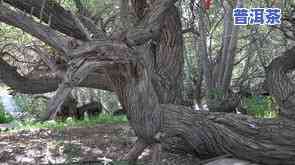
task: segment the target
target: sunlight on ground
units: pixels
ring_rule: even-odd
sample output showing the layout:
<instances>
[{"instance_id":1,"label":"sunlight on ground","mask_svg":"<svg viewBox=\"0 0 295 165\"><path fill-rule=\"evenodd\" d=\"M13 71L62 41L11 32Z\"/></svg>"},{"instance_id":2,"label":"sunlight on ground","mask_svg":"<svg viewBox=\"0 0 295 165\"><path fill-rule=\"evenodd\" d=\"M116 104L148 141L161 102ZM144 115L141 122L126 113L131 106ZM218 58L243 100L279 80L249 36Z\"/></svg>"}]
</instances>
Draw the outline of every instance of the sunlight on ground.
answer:
<instances>
[{"instance_id":1,"label":"sunlight on ground","mask_svg":"<svg viewBox=\"0 0 295 165\"><path fill-rule=\"evenodd\" d=\"M0 135L0 157L0 165L5 163L12 164L81 164L79 163L73 163L80 161L101 161L100 165L103 165L103 161L107 163L113 160L118 160L129 151L136 140L135 135L127 124L111 124L107 125L104 124L100 125L96 125L92 127L82 128L68 128L65 130L43 129L29 130L31 131L22 130L15 132L2 132ZM146 159L148 155L141 158ZM123 163L119 164L123 165Z\"/></svg>"},{"instance_id":2,"label":"sunlight on ground","mask_svg":"<svg viewBox=\"0 0 295 165\"><path fill-rule=\"evenodd\" d=\"M9 87L8 86L2 85L0 83L0 96L3 95L8 95L9 94L8 89L9 91Z\"/></svg>"}]
</instances>

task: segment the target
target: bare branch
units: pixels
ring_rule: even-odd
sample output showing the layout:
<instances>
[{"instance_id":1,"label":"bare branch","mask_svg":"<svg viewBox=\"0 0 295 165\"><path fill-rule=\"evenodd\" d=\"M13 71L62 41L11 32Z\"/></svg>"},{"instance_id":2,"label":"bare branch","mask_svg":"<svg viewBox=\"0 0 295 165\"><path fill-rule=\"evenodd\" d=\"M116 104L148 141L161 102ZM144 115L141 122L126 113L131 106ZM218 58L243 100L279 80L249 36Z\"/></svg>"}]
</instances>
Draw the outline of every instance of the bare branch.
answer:
<instances>
[{"instance_id":1,"label":"bare branch","mask_svg":"<svg viewBox=\"0 0 295 165\"><path fill-rule=\"evenodd\" d=\"M62 84L58 87L57 94L51 99L50 100L48 104L49 106L48 112L41 118L41 121L52 119L56 114L60 108L60 107L64 102L74 87L79 85L89 74L90 73L96 69L96 68L101 66L101 62L97 62L93 61L94 62L88 62L81 65L78 69L68 70L67 75L64 80Z\"/></svg>"},{"instance_id":2,"label":"bare branch","mask_svg":"<svg viewBox=\"0 0 295 165\"><path fill-rule=\"evenodd\" d=\"M128 11L129 1L127 0L120 0L120 17L123 27L123 28L125 31L129 29L130 25L130 23L128 17Z\"/></svg>"},{"instance_id":3,"label":"bare branch","mask_svg":"<svg viewBox=\"0 0 295 165\"><path fill-rule=\"evenodd\" d=\"M17 92L31 94L37 94L42 93L51 92L56 90L58 86L59 80L55 79L41 78L43 79L34 80L26 78L22 76L17 72L16 67L11 66L1 58L0 59L0 79L6 84L10 87Z\"/></svg>"},{"instance_id":4,"label":"bare branch","mask_svg":"<svg viewBox=\"0 0 295 165\"><path fill-rule=\"evenodd\" d=\"M75 24L75 22L71 16L71 14L62 7L61 7L59 3L54 0L47 0L44 7L42 14L42 18L41 18L43 22L49 22L49 18L51 14L51 25L50 27L58 31L67 35L78 39L84 40L87 38L86 37L83 33ZM42 6L42 3L40 3L40 0L4 0L4 1L12 6L32 15L38 18L39 18Z\"/></svg>"},{"instance_id":5,"label":"bare branch","mask_svg":"<svg viewBox=\"0 0 295 165\"><path fill-rule=\"evenodd\" d=\"M71 12L71 14L75 22L75 23L80 30L82 33L83 31L83 33L86 37L88 41L91 41L92 39L91 35L88 30L80 20L78 17L73 14L73 12Z\"/></svg>"},{"instance_id":6,"label":"bare branch","mask_svg":"<svg viewBox=\"0 0 295 165\"><path fill-rule=\"evenodd\" d=\"M196 35L196 36L200 36L200 35L199 31L195 29L192 27L190 28L189 28L182 30L183 35L184 34L188 33L192 33Z\"/></svg>"},{"instance_id":7,"label":"bare branch","mask_svg":"<svg viewBox=\"0 0 295 165\"><path fill-rule=\"evenodd\" d=\"M40 13L39 20L40 18L40 23L42 23L42 19L45 6L47 2L47 0L43 0ZM30 12L33 13L33 12L34 11Z\"/></svg>"},{"instance_id":8,"label":"bare branch","mask_svg":"<svg viewBox=\"0 0 295 165\"><path fill-rule=\"evenodd\" d=\"M0 21L15 27L17 27L34 36L53 47L54 48L59 51L63 53L67 54L68 51L67 46L67 40L59 35L52 29L49 27L42 24L38 23L31 18L32 17L25 16L19 11L15 11L4 5L0 5Z\"/></svg>"},{"instance_id":9,"label":"bare branch","mask_svg":"<svg viewBox=\"0 0 295 165\"><path fill-rule=\"evenodd\" d=\"M30 79L21 75L17 72L17 68L8 64L8 63L1 58L0 59L0 80L10 87L10 88L16 92L30 94L40 94L54 91L58 88L59 84L62 80L58 78L47 77L43 77L36 79ZM112 84L105 73L104 69L97 69L96 71L89 74L79 85L81 87L90 87L92 88L105 90L112 91L114 90Z\"/></svg>"}]
</instances>

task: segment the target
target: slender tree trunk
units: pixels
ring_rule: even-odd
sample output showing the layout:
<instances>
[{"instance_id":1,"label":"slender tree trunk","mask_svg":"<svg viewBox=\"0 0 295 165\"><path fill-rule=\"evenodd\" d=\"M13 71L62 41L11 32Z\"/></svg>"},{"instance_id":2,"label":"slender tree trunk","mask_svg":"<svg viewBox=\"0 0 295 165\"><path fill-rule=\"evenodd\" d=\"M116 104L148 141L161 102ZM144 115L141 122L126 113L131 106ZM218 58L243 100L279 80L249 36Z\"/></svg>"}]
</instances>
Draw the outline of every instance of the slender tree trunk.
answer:
<instances>
[{"instance_id":1,"label":"slender tree trunk","mask_svg":"<svg viewBox=\"0 0 295 165\"><path fill-rule=\"evenodd\" d=\"M223 1L224 5L225 14L224 21L224 30L223 34L222 43L221 53L214 64L209 62L209 56L211 56L207 51L206 39L205 35L207 31L203 30L206 22L202 14L204 11L200 11L200 16L199 26L201 30L201 39L200 37L202 43L201 48L202 48L203 66L207 87L207 103L210 111L225 112L234 112L240 101L239 97L231 91L230 86L231 82L235 56L236 56L236 49L238 40L238 26L233 25L232 15L232 11L234 6L239 7L243 6L243 0L239 0L235 2Z\"/></svg>"},{"instance_id":2,"label":"slender tree trunk","mask_svg":"<svg viewBox=\"0 0 295 165\"><path fill-rule=\"evenodd\" d=\"M193 44L195 47L195 53L197 59L198 59L197 63L198 67L198 73L196 79L193 80L193 86L194 84L193 91L193 99L195 99L197 104L200 108L201 109L203 109L202 104L202 93L203 95L202 87L204 72L204 70L202 66L202 61L201 57L197 57L201 53L202 53L198 47L199 46L198 39L196 35L194 35L193 38Z\"/></svg>"}]
</instances>

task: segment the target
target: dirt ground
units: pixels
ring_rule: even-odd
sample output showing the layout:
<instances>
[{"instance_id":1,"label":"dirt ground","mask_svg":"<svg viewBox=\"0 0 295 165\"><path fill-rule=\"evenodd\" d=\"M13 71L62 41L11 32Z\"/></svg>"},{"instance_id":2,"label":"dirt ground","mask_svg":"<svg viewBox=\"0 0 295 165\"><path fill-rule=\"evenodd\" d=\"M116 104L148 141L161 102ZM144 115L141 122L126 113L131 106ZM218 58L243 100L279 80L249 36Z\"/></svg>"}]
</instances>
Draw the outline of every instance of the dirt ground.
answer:
<instances>
[{"instance_id":1,"label":"dirt ground","mask_svg":"<svg viewBox=\"0 0 295 165\"><path fill-rule=\"evenodd\" d=\"M28 131L29 130L25 130L14 132L0 132L0 165L22 165L69 164L100 164L109 165L107 164L124 165L126 162L119 161L127 154L136 140L136 138L133 132L127 124L102 124L91 127L75 128L68 128L64 130L37 129ZM188 165L197 163L193 158L187 155L181 156L172 155L164 152L162 158L163 164L175 164ZM140 157L140 164L150 164L151 157L150 150L146 149L144 153Z\"/></svg>"}]
</instances>

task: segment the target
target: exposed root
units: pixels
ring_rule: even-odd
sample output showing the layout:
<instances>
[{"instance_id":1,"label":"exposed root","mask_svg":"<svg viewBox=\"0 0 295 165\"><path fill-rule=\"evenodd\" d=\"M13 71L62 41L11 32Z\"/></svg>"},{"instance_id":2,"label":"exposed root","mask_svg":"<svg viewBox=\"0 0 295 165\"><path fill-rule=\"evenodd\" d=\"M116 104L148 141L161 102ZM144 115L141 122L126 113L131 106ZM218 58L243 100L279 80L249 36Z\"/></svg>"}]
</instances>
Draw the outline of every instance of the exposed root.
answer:
<instances>
[{"instance_id":1,"label":"exposed root","mask_svg":"<svg viewBox=\"0 0 295 165\"><path fill-rule=\"evenodd\" d=\"M142 140L138 139L136 143L131 150L126 156L126 157L123 159L128 160L128 164L131 165L135 165L137 160L140 155L144 150L147 146L148 148L148 144L144 143Z\"/></svg>"}]
</instances>

